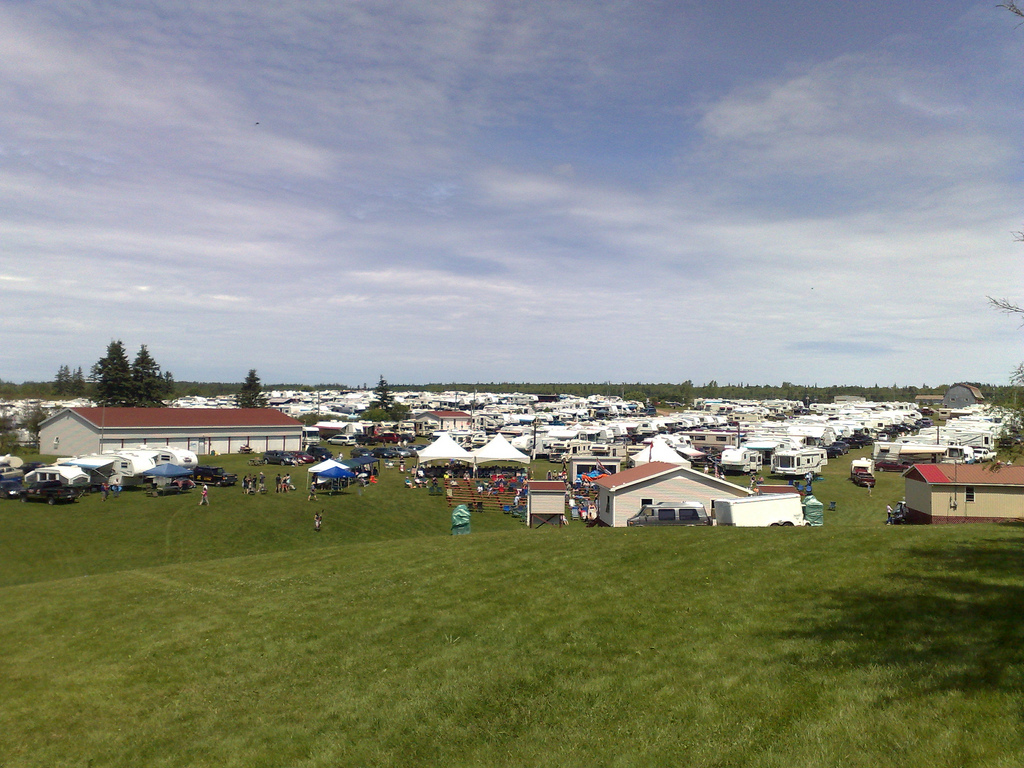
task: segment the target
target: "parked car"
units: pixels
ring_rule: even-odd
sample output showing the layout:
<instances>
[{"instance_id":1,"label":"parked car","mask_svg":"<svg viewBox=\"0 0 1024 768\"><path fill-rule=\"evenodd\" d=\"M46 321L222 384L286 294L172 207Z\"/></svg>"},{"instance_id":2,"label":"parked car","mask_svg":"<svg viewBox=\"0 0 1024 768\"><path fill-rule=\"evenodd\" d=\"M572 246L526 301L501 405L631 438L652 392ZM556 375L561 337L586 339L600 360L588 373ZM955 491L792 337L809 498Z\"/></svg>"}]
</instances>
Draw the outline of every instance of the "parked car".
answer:
<instances>
[{"instance_id":1,"label":"parked car","mask_svg":"<svg viewBox=\"0 0 1024 768\"><path fill-rule=\"evenodd\" d=\"M394 449L400 457L407 458L417 457L417 452L416 448L411 446L403 447L399 446Z\"/></svg>"},{"instance_id":2,"label":"parked car","mask_svg":"<svg viewBox=\"0 0 1024 768\"><path fill-rule=\"evenodd\" d=\"M690 502L665 502L643 506L638 514L627 520L627 526L677 525L712 525L712 520L703 504L697 500Z\"/></svg>"},{"instance_id":3,"label":"parked car","mask_svg":"<svg viewBox=\"0 0 1024 768\"><path fill-rule=\"evenodd\" d=\"M853 448L859 448L868 446L873 444L873 439L868 435L860 433L856 433L844 438L844 442Z\"/></svg>"},{"instance_id":4,"label":"parked car","mask_svg":"<svg viewBox=\"0 0 1024 768\"><path fill-rule=\"evenodd\" d=\"M223 468L213 466L202 465L194 467L192 477L195 483L203 483L212 484L218 486L229 486L237 484L237 474L226 472Z\"/></svg>"},{"instance_id":5,"label":"parked car","mask_svg":"<svg viewBox=\"0 0 1024 768\"><path fill-rule=\"evenodd\" d=\"M371 449L364 447L357 447L352 449L350 456L352 458L359 458L365 456L371 455Z\"/></svg>"},{"instance_id":6,"label":"parked car","mask_svg":"<svg viewBox=\"0 0 1024 768\"><path fill-rule=\"evenodd\" d=\"M317 463L333 458L333 453L328 449L321 446L313 446L307 449L307 453L313 457Z\"/></svg>"},{"instance_id":7,"label":"parked car","mask_svg":"<svg viewBox=\"0 0 1024 768\"><path fill-rule=\"evenodd\" d=\"M844 442L836 441L826 447L826 454L828 458L838 458L840 457L849 451L849 446Z\"/></svg>"},{"instance_id":8,"label":"parked car","mask_svg":"<svg viewBox=\"0 0 1024 768\"><path fill-rule=\"evenodd\" d=\"M357 443L356 436L349 434L339 434L328 438L326 442L332 445L341 446L355 446Z\"/></svg>"},{"instance_id":9,"label":"parked car","mask_svg":"<svg viewBox=\"0 0 1024 768\"><path fill-rule=\"evenodd\" d=\"M370 453L375 457L383 459L394 459L402 457L398 449L390 446L379 446L371 450Z\"/></svg>"},{"instance_id":10,"label":"parked car","mask_svg":"<svg viewBox=\"0 0 1024 768\"><path fill-rule=\"evenodd\" d=\"M897 461L884 461L875 461L875 469L878 471L897 472L901 473L911 468L913 465L909 463Z\"/></svg>"},{"instance_id":11,"label":"parked car","mask_svg":"<svg viewBox=\"0 0 1024 768\"><path fill-rule=\"evenodd\" d=\"M26 488L22 489L20 496L22 502L33 501L44 501L51 505L58 503L70 503L76 501L80 494L79 490L64 485L58 480L37 481Z\"/></svg>"},{"instance_id":12,"label":"parked car","mask_svg":"<svg viewBox=\"0 0 1024 768\"><path fill-rule=\"evenodd\" d=\"M381 443L390 444L398 444L402 439L399 434L392 432L381 432L376 435L376 437Z\"/></svg>"},{"instance_id":13,"label":"parked car","mask_svg":"<svg viewBox=\"0 0 1024 768\"><path fill-rule=\"evenodd\" d=\"M0 497L8 499L16 499L20 497L23 486L21 478L12 478L0 480Z\"/></svg>"},{"instance_id":14,"label":"parked car","mask_svg":"<svg viewBox=\"0 0 1024 768\"><path fill-rule=\"evenodd\" d=\"M316 458L311 454L305 451L292 452L292 456L298 464L309 464L316 463Z\"/></svg>"},{"instance_id":15,"label":"parked car","mask_svg":"<svg viewBox=\"0 0 1024 768\"><path fill-rule=\"evenodd\" d=\"M875 486L876 482L874 475L865 471L856 471L851 474L851 479L857 486L872 488Z\"/></svg>"},{"instance_id":16,"label":"parked car","mask_svg":"<svg viewBox=\"0 0 1024 768\"><path fill-rule=\"evenodd\" d=\"M289 452L278 450L269 450L264 452L263 459L263 464L297 465L297 459Z\"/></svg>"},{"instance_id":17,"label":"parked car","mask_svg":"<svg viewBox=\"0 0 1024 768\"><path fill-rule=\"evenodd\" d=\"M368 434L361 434L356 436L356 441L359 446L372 446L377 445L381 442L376 436Z\"/></svg>"}]
</instances>

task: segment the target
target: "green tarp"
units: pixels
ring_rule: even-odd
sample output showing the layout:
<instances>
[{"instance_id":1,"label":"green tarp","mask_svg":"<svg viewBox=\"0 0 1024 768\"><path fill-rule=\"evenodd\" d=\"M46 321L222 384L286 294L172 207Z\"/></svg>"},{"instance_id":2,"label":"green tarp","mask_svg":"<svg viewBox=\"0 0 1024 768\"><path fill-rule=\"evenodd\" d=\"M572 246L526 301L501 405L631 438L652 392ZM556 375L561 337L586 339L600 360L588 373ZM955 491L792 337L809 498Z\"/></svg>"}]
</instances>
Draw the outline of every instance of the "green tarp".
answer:
<instances>
[{"instance_id":1,"label":"green tarp","mask_svg":"<svg viewBox=\"0 0 1024 768\"><path fill-rule=\"evenodd\" d=\"M812 495L808 495L803 499L804 513L804 517L808 524L812 526L823 526L823 512L824 504Z\"/></svg>"},{"instance_id":2,"label":"green tarp","mask_svg":"<svg viewBox=\"0 0 1024 768\"><path fill-rule=\"evenodd\" d=\"M470 534L470 510L466 504L460 504L455 507L452 512L451 523L451 529L452 535Z\"/></svg>"}]
</instances>

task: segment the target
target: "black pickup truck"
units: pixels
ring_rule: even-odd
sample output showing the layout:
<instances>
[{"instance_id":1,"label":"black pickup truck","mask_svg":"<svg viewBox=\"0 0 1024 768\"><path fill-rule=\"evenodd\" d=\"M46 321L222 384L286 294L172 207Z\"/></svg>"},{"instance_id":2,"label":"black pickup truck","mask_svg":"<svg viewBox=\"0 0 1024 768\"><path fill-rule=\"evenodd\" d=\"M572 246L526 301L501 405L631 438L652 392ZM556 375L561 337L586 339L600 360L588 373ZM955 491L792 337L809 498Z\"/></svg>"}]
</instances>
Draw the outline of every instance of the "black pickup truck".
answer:
<instances>
[{"instance_id":1,"label":"black pickup truck","mask_svg":"<svg viewBox=\"0 0 1024 768\"><path fill-rule=\"evenodd\" d=\"M223 468L212 466L200 465L193 469L192 479L198 484L204 483L211 484L218 486L228 486L235 485L238 479L236 474L226 472Z\"/></svg>"},{"instance_id":2,"label":"black pickup truck","mask_svg":"<svg viewBox=\"0 0 1024 768\"><path fill-rule=\"evenodd\" d=\"M44 501L51 505L58 503L68 503L75 502L81 493L76 489L62 485L58 480L37 481L21 491L21 502L36 501Z\"/></svg>"}]
</instances>

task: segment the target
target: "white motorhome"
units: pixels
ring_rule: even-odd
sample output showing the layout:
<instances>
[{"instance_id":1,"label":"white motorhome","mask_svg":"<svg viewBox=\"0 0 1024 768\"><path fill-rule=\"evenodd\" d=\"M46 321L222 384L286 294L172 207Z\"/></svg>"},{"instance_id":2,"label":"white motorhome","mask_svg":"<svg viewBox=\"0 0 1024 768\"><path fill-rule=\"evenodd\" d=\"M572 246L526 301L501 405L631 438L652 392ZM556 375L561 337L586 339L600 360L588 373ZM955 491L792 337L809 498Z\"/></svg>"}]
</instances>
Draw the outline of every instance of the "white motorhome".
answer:
<instances>
[{"instance_id":1,"label":"white motorhome","mask_svg":"<svg viewBox=\"0 0 1024 768\"><path fill-rule=\"evenodd\" d=\"M807 526L799 494L790 493L727 499L717 499L713 501L713 510L716 525L723 526L755 527L794 526Z\"/></svg>"},{"instance_id":2,"label":"white motorhome","mask_svg":"<svg viewBox=\"0 0 1024 768\"><path fill-rule=\"evenodd\" d=\"M797 449L784 449L776 450L772 457L771 471L773 475L799 477L811 472L816 473L827 464L827 455L824 449L812 447L805 447Z\"/></svg>"},{"instance_id":3,"label":"white motorhome","mask_svg":"<svg viewBox=\"0 0 1024 768\"><path fill-rule=\"evenodd\" d=\"M307 447L316 445L320 442L321 436L319 428L315 426L303 426L301 438L303 447Z\"/></svg>"}]
</instances>

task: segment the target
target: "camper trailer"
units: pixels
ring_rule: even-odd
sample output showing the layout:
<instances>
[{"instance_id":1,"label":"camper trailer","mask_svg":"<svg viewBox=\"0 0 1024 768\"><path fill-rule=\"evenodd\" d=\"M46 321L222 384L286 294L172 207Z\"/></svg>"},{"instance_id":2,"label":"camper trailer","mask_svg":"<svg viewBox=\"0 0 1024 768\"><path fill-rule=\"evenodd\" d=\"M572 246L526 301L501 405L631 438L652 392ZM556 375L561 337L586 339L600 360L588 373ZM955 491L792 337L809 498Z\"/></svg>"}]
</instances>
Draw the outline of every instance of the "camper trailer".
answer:
<instances>
[{"instance_id":1,"label":"camper trailer","mask_svg":"<svg viewBox=\"0 0 1024 768\"><path fill-rule=\"evenodd\" d=\"M749 449L744 445L737 448L727 448L721 453L720 466L721 470L727 474L731 473L735 474L739 473L746 474L752 472L758 472L762 469L763 461L762 454L759 450Z\"/></svg>"},{"instance_id":2,"label":"camper trailer","mask_svg":"<svg viewBox=\"0 0 1024 768\"><path fill-rule=\"evenodd\" d=\"M827 455L825 449L812 447L806 447L797 449L786 449L778 450L773 454L771 469L772 475L800 477L810 472L816 473L827 464Z\"/></svg>"}]
</instances>

